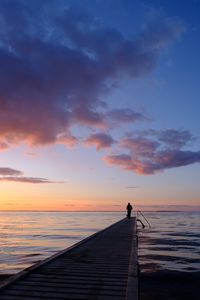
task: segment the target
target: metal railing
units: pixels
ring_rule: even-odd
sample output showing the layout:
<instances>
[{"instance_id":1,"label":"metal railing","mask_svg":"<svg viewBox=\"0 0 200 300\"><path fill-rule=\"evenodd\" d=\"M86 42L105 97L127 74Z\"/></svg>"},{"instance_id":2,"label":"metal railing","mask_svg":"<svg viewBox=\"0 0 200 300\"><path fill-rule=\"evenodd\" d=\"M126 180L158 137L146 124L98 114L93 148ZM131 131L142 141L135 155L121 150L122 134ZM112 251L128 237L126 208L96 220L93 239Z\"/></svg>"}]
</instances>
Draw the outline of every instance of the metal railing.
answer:
<instances>
[{"instance_id":1,"label":"metal railing","mask_svg":"<svg viewBox=\"0 0 200 300\"><path fill-rule=\"evenodd\" d=\"M139 216L143 216L141 217L145 220L149 227L150 229L151 226L149 222L142 212L139 210L137 211L136 212L136 220L140 222L141 223L143 228L145 227L144 223L140 220L142 219L139 219Z\"/></svg>"}]
</instances>

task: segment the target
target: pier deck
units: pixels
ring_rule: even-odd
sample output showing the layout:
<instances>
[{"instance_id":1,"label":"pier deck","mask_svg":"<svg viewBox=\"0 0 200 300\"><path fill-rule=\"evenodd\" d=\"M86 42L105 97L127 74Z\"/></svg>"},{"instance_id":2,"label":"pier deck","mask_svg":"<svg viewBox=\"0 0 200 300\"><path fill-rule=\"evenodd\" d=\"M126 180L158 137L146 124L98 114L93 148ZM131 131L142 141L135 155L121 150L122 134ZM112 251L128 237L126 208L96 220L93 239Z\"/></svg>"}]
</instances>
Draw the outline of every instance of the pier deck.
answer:
<instances>
[{"instance_id":1,"label":"pier deck","mask_svg":"<svg viewBox=\"0 0 200 300\"><path fill-rule=\"evenodd\" d=\"M57 300L66 299L70 300L74 299L101 300L138 300L137 244L136 221L134 217L130 219L124 219L97 233L87 238L73 246L60 252L53 256L17 274L12 276L6 281L0 285L0 300Z\"/></svg>"}]
</instances>

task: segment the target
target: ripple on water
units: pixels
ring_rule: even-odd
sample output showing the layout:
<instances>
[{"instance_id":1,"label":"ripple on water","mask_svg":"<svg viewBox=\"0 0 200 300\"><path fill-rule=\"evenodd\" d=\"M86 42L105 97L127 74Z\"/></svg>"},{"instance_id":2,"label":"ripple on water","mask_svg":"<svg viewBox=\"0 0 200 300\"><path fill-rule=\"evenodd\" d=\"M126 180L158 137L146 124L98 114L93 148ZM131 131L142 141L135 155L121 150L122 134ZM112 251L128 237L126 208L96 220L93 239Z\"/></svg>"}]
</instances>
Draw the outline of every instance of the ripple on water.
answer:
<instances>
[{"instance_id":1,"label":"ripple on water","mask_svg":"<svg viewBox=\"0 0 200 300\"><path fill-rule=\"evenodd\" d=\"M195 213L163 213L158 214L157 219L151 218L151 214L146 216L150 222L152 226L149 230L139 230L139 255L140 265L143 272L150 272L162 269L192 272L200 270L200 257L199 253L200 243L199 236L200 238L199 229L199 214L195 212ZM184 227L184 232L181 228Z\"/></svg>"}]
</instances>

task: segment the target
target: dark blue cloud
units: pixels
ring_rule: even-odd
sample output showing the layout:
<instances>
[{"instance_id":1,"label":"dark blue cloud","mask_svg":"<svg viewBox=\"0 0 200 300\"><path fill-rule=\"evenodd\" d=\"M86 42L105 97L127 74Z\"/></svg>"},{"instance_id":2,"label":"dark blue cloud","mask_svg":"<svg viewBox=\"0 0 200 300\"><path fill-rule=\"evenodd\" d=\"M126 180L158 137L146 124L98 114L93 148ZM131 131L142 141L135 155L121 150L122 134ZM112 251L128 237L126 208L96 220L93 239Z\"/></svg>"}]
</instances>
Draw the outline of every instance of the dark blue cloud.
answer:
<instances>
[{"instance_id":1,"label":"dark blue cloud","mask_svg":"<svg viewBox=\"0 0 200 300\"><path fill-rule=\"evenodd\" d=\"M107 116L113 121L118 123L122 122L123 123L133 123L137 121L147 121L148 119L145 115L139 112L133 110L129 108L124 108L120 109L113 109L107 112Z\"/></svg>"},{"instance_id":2,"label":"dark blue cloud","mask_svg":"<svg viewBox=\"0 0 200 300\"><path fill-rule=\"evenodd\" d=\"M187 130L183 130L167 129L169 130L162 131L158 134L159 138L160 141L173 148L178 149L195 140L194 136L188 131Z\"/></svg>"}]
</instances>

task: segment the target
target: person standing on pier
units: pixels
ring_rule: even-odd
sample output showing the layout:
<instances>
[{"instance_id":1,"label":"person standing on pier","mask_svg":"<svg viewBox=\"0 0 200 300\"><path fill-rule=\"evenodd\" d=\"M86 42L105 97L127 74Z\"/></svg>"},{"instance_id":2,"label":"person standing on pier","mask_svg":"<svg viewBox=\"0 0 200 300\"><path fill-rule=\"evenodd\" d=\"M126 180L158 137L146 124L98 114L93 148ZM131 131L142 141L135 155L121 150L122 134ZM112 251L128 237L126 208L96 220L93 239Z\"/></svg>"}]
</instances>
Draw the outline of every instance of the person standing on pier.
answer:
<instances>
[{"instance_id":1,"label":"person standing on pier","mask_svg":"<svg viewBox=\"0 0 200 300\"><path fill-rule=\"evenodd\" d=\"M131 216L132 206L129 202L126 208L127 210L127 217L130 218Z\"/></svg>"}]
</instances>

